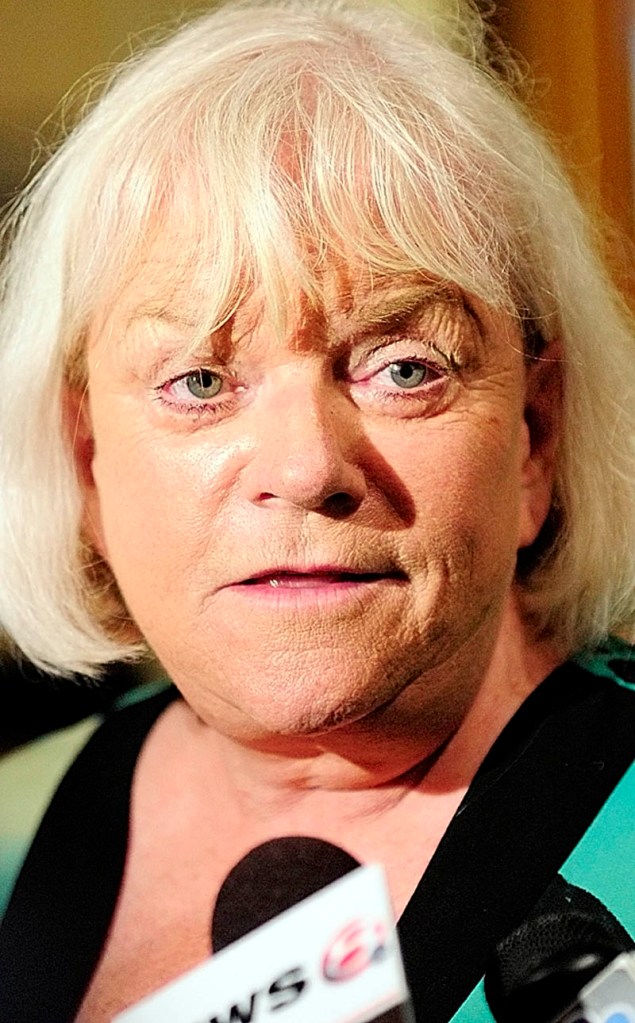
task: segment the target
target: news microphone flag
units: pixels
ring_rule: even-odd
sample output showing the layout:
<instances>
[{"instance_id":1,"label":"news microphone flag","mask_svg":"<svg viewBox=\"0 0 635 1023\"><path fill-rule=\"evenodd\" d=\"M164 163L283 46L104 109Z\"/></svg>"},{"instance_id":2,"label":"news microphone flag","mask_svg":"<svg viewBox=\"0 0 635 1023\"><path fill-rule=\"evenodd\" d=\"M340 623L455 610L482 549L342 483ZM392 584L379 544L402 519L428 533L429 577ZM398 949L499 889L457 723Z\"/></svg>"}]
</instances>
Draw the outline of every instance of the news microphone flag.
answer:
<instances>
[{"instance_id":1,"label":"news microphone flag","mask_svg":"<svg viewBox=\"0 0 635 1023\"><path fill-rule=\"evenodd\" d=\"M576 1001L552 1023L635 1023L635 952L620 954L594 978L585 985L579 993Z\"/></svg>"},{"instance_id":2,"label":"news microphone flag","mask_svg":"<svg viewBox=\"0 0 635 1023\"><path fill-rule=\"evenodd\" d=\"M369 1023L385 1019L386 1023L414 1023L385 875L381 866L373 864L357 868L217 953L213 957L116 1016L112 1023L266 1023L269 1019L287 1023Z\"/></svg>"}]
</instances>

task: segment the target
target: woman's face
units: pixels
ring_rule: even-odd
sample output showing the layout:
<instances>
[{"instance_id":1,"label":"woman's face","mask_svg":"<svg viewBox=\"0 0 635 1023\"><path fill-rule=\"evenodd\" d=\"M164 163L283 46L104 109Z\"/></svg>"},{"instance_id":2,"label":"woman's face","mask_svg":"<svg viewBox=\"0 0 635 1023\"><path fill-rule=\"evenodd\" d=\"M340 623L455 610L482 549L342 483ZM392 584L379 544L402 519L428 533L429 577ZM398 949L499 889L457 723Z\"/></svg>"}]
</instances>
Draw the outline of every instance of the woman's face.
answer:
<instances>
[{"instance_id":1,"label":"woman's face","mask_svg":"<svg viewBox=\"0 0 635 1023\"><path fill-rule=\"evenodd\" d=\"M95 327L89 347L89 401L79 453L85 485L88 528L113 570L131 614L196 713L222 730L258 741L274 734L291 737L357 726L389 707L426 708L433 717L471 698L498 636L502 611L510 597L517 548L533 541L544 518L544 502L535 496L547 488L534 459L524 415L525 375L521 341L509 318L470 304L450 289L433 292L416 275L377 280L344 266L325 276L321 309L297 297L287 337L278 339L255 293L227 325L192 355L191 306L176 299L155 315L147 293L154 258L151 253L146 267Z\"/></svg>"}]
</instances>

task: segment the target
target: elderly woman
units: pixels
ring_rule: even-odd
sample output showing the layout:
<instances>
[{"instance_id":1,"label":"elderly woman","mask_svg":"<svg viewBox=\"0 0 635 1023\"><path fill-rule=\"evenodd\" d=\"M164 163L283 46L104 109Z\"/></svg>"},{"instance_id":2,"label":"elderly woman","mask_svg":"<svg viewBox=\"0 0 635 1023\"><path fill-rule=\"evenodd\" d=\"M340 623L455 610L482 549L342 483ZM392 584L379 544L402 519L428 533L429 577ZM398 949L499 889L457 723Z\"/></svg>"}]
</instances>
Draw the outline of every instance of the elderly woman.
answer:
<instances>
[{"instance_id":1,"label":"elderly woman","mask_svg":"<svg viewBox=\"0 0 635 1023\"><path fill-rule=\"evenodd\" d=\"M385 867L418 1020L449 1021L479 981L491 950L554 888L559 871L630 765L635 751L635 696L620 676L631 650L608 636L632 624L635 607L634 347L630 324L595 256L583 217L547 148L487 63L481 23L469 13L457 22L340 2L229 3L125 66L18 204L5 276L2 333L2 622L19 649L53 672L95 674L110 661L152 649L175 686L111 715L82 749L50 805L15 886L3 927L3 1021L103 1023L209 955L209 913L226 872L263 840L296 833L324 839ZM598 885L596 893L627 929L635 924Z\"/></svg>"}]
</instances>

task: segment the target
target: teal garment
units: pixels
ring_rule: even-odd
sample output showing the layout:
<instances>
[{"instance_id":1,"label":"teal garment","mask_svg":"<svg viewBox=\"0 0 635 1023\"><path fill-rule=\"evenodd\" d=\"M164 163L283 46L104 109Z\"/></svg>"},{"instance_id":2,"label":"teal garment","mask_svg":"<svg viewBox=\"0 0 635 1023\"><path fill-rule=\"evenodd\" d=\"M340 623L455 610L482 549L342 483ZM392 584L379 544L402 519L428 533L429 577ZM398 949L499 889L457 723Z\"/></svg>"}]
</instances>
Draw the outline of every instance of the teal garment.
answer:
<instances>
[{"instance_id":1,"label":"teal garment","mask_svg":"<svg viewBox=\"0 0 635 1023\"><path fill-rule=\"evenodd\" d=\"M592 893L609 909L631 935L635 935L635 763L623 778L590 827L559 871L565 880ZM495 1023L486 999L482 980L453 1017L450 1023Z\"/></svg>"},{"instance_id":2,"label":"teal garment","mask_svg":"<svg viewBox=\"0 0 635 1023\"><path fill-rule=\"evenodd\" d=\"M42 737L4 756L0 761L0 791L2 795L0 802L0 920L4 914L16 879L22 866L32 837L35 833L61 778L70 764L101 722L101 716L95 715L69 727Z\"/></svg>"},{"instance_id":3,"label":"teal garment","mask_svg":"<svg viewBox=\"0 0 635 1023\"><path fill-rule=\"evenodd\" d=\"M561 869L562 876L569 882L591 892L613 913L631 935L635 935L635 763L624 777ZM616 637L611 637L600 647L579 653L574 659L580 666L593 674L611 679L620 685L635 691L635 684L624 679L612 666L617 662L635 663L635 649ZM481 980L449 1023L495 1023L486 1000L483 981Z\"/></svg>"},{"instance_id":4,"label":"teal garment","mask_svg":"<svg viewBox=\"0 0 635 1023\"><path fill-rule=\"evenodd\" d=\"M571 659L584 669L597 676L609 678L624 687L635 691L635 682L627 680L621 672L616 670L616 666L631 666L630 676L635 678L635 647L627 643L619 637L611 636L602 645L586 650L582 650Z\"/></svg>"}]
</instances>

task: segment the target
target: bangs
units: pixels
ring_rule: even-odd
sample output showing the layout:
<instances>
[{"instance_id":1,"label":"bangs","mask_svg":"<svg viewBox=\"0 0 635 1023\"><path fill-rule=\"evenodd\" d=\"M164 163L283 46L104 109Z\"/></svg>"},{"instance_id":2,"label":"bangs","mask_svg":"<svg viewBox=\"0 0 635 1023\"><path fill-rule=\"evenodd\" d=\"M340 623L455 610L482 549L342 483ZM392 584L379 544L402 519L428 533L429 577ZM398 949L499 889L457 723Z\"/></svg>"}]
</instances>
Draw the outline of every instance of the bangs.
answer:
<instances>
[{"instance_id":1,"label":"bangs","mask_svg":"<svg viewBox=\"0 0 635 1023\"><path fill-rule=\"evenodd\" d=\"M79 258L85 269L75 277L77 295L91 295L91 306L112 304L131 277L141 272L148 278L148 300L160 312L182 298L196 310L195 344L228 321L246 296L258 291L273 327L285 334L290 295L304 294L316 305L320 302L322 273L327 263L341 262L370 276L417 272L474 294L489 305L514 311L515 305L509 274L511 242L504 229L513 219L492 190L491 181L501 179L504 168L485 167L496 158L475 132L457 124L438 89L429 97L394 66L377 73L377 58L358 44L327 57L315 45L287 56L284 78L280 77L281 52L268 51L209 71L206 79L148 110L143 125L136 121L133 136L118 141L124 156L104 161L104 189L83 214L94 221L93 231L80 234L92 244ZM431 78L444 75L448 69L430 67ZM151 266L146 260L150 248L155 255Z\"/></svg>"}]
</instances>

